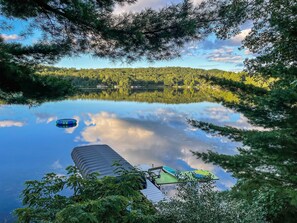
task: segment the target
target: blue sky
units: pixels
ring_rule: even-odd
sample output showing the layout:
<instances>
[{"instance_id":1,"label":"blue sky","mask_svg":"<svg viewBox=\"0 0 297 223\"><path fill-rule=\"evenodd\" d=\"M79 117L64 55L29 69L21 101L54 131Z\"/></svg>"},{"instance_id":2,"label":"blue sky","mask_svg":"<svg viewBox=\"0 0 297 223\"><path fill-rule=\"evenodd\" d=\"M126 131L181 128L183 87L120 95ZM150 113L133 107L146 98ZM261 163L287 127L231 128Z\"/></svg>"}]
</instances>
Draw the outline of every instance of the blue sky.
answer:
<instances>
[{"instance_id":1,"label":"blue sky","mask_svg":"<svg viewBox=\"0 0 297 223\"><path fill-rule=\"evenodd\" d=\"M101 68L138 67L155 67L176 66L197 68L210 69L220 69L232 71L239 71L243 69L243 59L252 57L252 55L247 49L239 50L243 38L248 34L250 30L248 25L242 26L242 32L236 36L228 40L219 40L213 34L203 41L199 42L193 42L186 45L182 51L182 57L167 61L156 61L152 63L142 60L131 64L127 64L120 61L112 62L106 59L96 58L85 54L78 57L65 57L54 66L72 68ZM27 21L17 20L9 20L0 16L0 22L5 21L9 23L12 27L12 29L0 29L0 34L7 42L15 41L20 42L23 44L30 44L33 42L37 42L40 37L40 33L38 30L34 30L34 34L27 37L21 37L22 32L27 28L29 23ZM120 13L130 11L139 11L145 8L151 7L155 9L166 6L166 5L179 2L179 0L167 1L169 0L138 0L137 4L116 7L115 12ZM197 5L201 0L191 0Z\"/></svg>"}]
</instances>

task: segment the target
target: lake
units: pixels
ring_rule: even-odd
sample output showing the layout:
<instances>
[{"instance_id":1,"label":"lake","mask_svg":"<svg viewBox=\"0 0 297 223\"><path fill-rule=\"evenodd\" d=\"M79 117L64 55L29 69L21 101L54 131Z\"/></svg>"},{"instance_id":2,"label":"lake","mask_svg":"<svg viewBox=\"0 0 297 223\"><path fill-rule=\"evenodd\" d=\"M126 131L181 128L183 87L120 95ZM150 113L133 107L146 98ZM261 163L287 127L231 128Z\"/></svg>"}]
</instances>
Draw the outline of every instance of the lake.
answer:
<instances>
[{"instance_id":1,"label":"lake","mask_svg":"<svg viewBox=\"0 0 297 223\"><path fill-rule=\"evenodd\" d=\"M0 222L8 222L12 221L11 211L21 206L20 194L24 186L24 182L28 180L40 179L45 173L52 172L65 175L65 168L73 163L70 155L73 148L80 145L93 144L108 144L132 164L166 165L183 170L189 170L195 168L200 168L209 170L216 174L220 179L217 183L217 187L221 190L225 190L231 187L236 181L225 171L219 167L204 163L193 156L191 151L204 151L211 150L226 154L236 154L236 149L240 144L232 142L226 138L210 135L189 125L186 120L190 118L222 125L228 125L247 129L251 127L243 115L226 108L220 104L206 101L183 104L172 104L125 101L73 99L51 102L45 102L38 106L18 105L0 105L0 133L1 141L0 148L1 152L0 161ZM74 128L65 129L56 127L55 121L61 118L74 118L78 120L78 125Z\"/></svg>"}]
</instances>

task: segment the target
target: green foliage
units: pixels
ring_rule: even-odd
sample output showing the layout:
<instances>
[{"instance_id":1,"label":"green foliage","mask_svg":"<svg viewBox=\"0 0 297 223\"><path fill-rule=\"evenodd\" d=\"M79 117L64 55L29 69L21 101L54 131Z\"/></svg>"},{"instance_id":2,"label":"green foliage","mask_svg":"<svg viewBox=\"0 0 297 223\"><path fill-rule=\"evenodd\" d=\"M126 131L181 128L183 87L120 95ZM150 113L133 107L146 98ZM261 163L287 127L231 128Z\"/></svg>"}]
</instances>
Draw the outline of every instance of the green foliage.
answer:
<instances>
[{"instance_id":1,"label":"green foliage","mask_svg":"<svg viewBox=\"0 0 297 223\"><path fill-rule=\"evenodd\" d=\"M285 130L272 130L268 131L246 130L242 130L230 127L223 127L217 126L207 123L199 122L191 120L191 124L208 132L221 135L229 138L235 141L239 141L243 143L244 147L238 148L239 154L232 156L220 154L214 152L202 153L194 153L200 158L208 162L210 161L221 166L227 170L232 171L234 177L238 178L238 183L234 190L239 193L244 194L247 198L254 194L256 195L262 188L268 188L272 191L278 192L278 197L274 195L274 197L283 201L286 205L284 210L282 210L284 213L289 210L296 214L296 204L294 201L296 198L297 192L296 188L297 184L297 179L294 173L297 171L295 163L295 159L296 139L292 133ZM285 205L278 202L278 205L284 206Z\"/></svg>"},{"instance_id":2,"label":"green foliage","mask_svg":"<svg viewBox=\"0 0 297 223\"><path fill-rule=\"evenodd\" d=\"M243 145L238 150L238 154L234 156L220 154L210 151L206 153L194 153L197 157L221 166L232 173L234 177L238 178L238 182L232 190L235 197L242 197L254 202L260 202L267 207L267 220L274 222L296 222L297 206L296 200L297 194L296 162L297 134L297 93L296 78L297 70L296 63L297 59L296 48L297 43L296 28L297 21L296 17L297 1L257 1L253 2L247 1L229 1L224 2L219 13L223 16L228 15L225 21L221 21L218 34L223 37L227 37L238 30L239 25L249 20L253 21L251 32L243 42L244 47L257 54L257 58L246 61L247 70L250 76L259 75L264 79L275 78L266 85L266 90L257 89L252 86L240 85L233 80L211 78L212 84L217 84L230 91L240 99L237 103L223 101L224 105L244 114L255 127L255 130L241 130L225 126L216 126L212 124L191 120L190 124L213 134L225 136L235 141L240 141ZM265 8L270 10L262 10Z\"/></svg>"},{"instance_id":3,"label":"green foliage","mask_svg":"<svg viewBox=\"0 0 297 223\"><path fill-rule=\"evenodd\" d=\"M159 87L167 86L168 87L195 88L200 88L203 84L207 85L213 78L221 78L232 81L234 81L238 84L242 84L245 83L258 88L263 91L263 85L267 81L258 76L251 77L247 80L246 76L247 74L243 72L237 73L218 70L207 70L190 68L178 67L145 68L132 68L102 69L78 69L72 68L68 69L64 68L48 67L42 66L36 73L44 77L49 76L54 76L70 82L75 86L78 87L90 88L95 87L99 84L106 87L112 87L116 86L124 88L133 86L142 88Z\"/></svg>"},{"instance_id":4,"label":"green foliage","mask_svg":"<svg viewBox=\"0 0 297 223\"><path fill-rule=\"evenodd\" d=\"M263 202L267 198L264 196L259 198L258 202L250 203L244 200L231 197L228 191L224 192L220 192L214 189L213 183L193 183L181 184L177 190L176 196L169 200L160 203L155 208L142 196L139 191L142 174L136 170L127 171L118 165L116 172L120 177L108 177L98 178L98 174L94 173L83 179L75 167L71 166L67 168L68 174L65 176L59 176L53 173L46 174L40 181L35 180L26 182L26 187L23 191L23 199L24 207L14 210L19 222L42 222L77 223L92 222L96 223L100 222L127 223L181 222L187 223L198 222L209 223L219 222L264 223L265 210ZM68 195L70 191L70 195L65 196L65 189Z\"/></svg>"},{"instance_id":5,"label":"green foliage","mask_svg":"<svg viewBox=\"0 0 297 223\"><path fill-rule=\"evenodd\" d=\"M176 196L169 202L165 202L158 206L160 222L168 223L172 222L183 223L194 223L198 222L205 223L228 223L232 222L249 223L265 223L265 212L264 205L259 203L249 203L244 200L232 198L229 194L229 192L221 192L214 190L214 185L211 183L204 183L200 184L194 183L188 183L178 187Z\"/></svg>"},{"instance_id":6,"label":"green foliage","mask_svg":"<svg viewBox=\"0 0 297 223\"><path fill-rule=\"evenodd\" d=\"M51 51L57 51L57 48L45 46L38 45L27 47L29 46L24 47L19 44L11 44L5 43L0 37L0 71L1 69L0 78L0 99L4 100L8 103L28 103L30 104L37 100L43 100L47 98L57 98L69 94L73 91L72 85L63 80L56 77L41 77L35 74L35 67L34 63L42 59L43 61L48 59L53 60Z\"/></svg>"},{"instance_id":7,"label":"green foliage","mask_svg":"<svg viewBox=\"0 0 297 223\"><path fill-rule=\"evenodd\" d=\"M136 170L126 171L119 165L115 172L121 177L110 177L98 178L98 174L94 173L89 175L83 179L75 167L71 166L67 168L68 172L66 176L62 176L52 173L46 174L41 181L26 181L26 187L23 191L23 201L24 207L14 210L19 222L67 222L71 223L80 222L151 222L154 218L155 210L149 202L141 195L139 191L141 179L141 173ZM65 191L71 195L64 195Z\"/></svg>"}]
</instances>

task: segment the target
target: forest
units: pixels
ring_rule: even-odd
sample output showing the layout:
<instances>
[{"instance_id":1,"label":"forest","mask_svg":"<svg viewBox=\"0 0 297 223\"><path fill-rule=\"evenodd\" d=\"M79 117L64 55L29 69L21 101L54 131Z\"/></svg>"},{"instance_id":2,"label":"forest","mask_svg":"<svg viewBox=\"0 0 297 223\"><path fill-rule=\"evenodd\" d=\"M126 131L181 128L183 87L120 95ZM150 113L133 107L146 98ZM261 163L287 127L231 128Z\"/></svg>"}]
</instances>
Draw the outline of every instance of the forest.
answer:
<instances>
[{"instance_id":1,"label":"forest","mask_svg":"<svg viewBox=\"0 0 297 223\"><path fill-rule=\"evenodd\" d=\"M252 85L260 87L267 88L273 80L264 80L260 75L252 77L244 72L237 73L224 71L215 69L211 70L196 69L192 68L176 67L148 68L138 68L98 69L79 69L72 68L68 69L64 68L48 67L41 67L37 73L43 77L58 77L63 80L67 81L76 87L83 88L96 88L97 86L109 88L136 88L173 87L192 88L196 88L205 83L212 78L221 78L238 82L248 85Z\"/></svg>"}]
</instances>

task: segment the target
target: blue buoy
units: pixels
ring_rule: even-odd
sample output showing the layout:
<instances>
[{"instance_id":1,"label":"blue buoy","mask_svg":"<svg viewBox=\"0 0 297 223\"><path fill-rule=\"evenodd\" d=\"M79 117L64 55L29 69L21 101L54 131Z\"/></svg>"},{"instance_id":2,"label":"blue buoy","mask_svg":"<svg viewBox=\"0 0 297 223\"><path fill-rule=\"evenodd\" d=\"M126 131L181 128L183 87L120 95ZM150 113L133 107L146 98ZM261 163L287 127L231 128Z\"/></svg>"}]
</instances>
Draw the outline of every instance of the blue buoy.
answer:
<instances>
[{"instance_id":1,"label":"blue buoy","mask_svg":"<svg viewBox=\"0 0 297 223\"><path fill-rule=\"evenodd\" d=\"M60 128L68 128L75 127L77 124L77 120L73 119L60 119L56 121L56 126Z\"/></svg>"}]
</instances>

